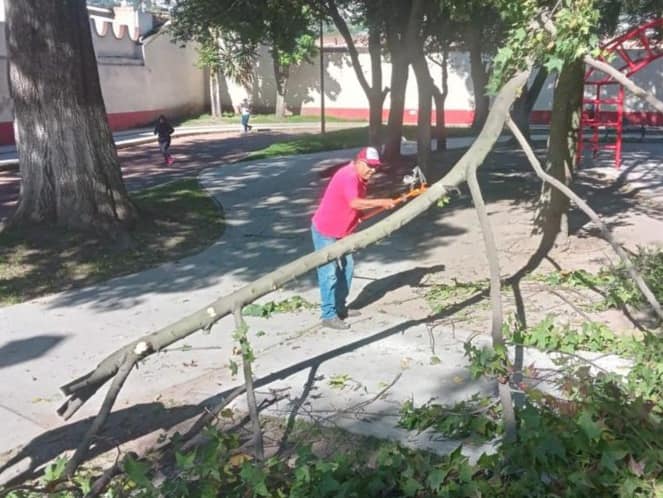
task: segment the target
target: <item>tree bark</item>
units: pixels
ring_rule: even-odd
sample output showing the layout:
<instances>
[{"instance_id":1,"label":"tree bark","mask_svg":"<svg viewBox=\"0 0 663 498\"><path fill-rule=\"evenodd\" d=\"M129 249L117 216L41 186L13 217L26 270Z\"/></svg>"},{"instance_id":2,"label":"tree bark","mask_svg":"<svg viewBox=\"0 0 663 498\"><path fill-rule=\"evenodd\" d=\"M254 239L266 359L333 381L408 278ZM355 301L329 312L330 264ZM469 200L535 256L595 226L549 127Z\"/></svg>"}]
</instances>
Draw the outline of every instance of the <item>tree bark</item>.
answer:
<instances>
[{"instance_id":1,"label":"tree bark","mask_svg":"<svg viewBox=\"0 0 663 498\"><path fill-rule=\"evenodd\" d=\"M545 68L540 67L533 82L523 92L515 102L512 115L515 122L524 135L529 141L530 133L530 114L548 76L548 72Z\"/></svg>"},{"instance_id":2,"label":"tree bark","mask_svg":"<svg viewBox=\"0 0 663 498\"><path fill-rule=\"evenodd\" d=\"M471 23L466 28L465 33L470 60L470 73L472 81L475 106L472 126L475 130L482 128L488 113L489 107L489 98L486 94L486 86L488 82L488 75L482 57L481 24Z\"/></svg>"},{"instance_id":3,"label":"tree bark","mask_svg":"<svg viewBox=\"0 0 663 498\"><path fill-rule=\"evenodd\" d=\"M217 68L210 68L210 101L211 115L215 117L221 116L221 109L219 72Z\"/></svg>"},{"instance_id":4,"label":"tree bark","mask_svg":"<svg viewBox=\"0 0 663 498\"><path fill-rule=\"evenodd\" d=\"M14 104L17 144L22 182L18 207L11 223L46 222L76 229L88 230L113 237L124 236L135 220L136 212L123 183L119 163L102 96L85 1L47 2L36 0L6 0L6 28L10 89Z\"/></svg>"},{"instance_id":5,"label":"tree bark","mask_svg":"<svg viewBox=\"0 0 663 498\"><path fill-rule=\"evenodd\" d=\"M448 48L446 45L442 51L441 78L441 91L435 84L433 87L433 96L435 104L436 121L436 125L434 129L433 136L438 140L438 150L446 150L447 146L446 120L445 115L445 105L448 94Z\"/></svg>"},{"instance_id":6,"label":"tree bark","mask_svg":"<svg viewBox=\"0 0 663 498\"><path fill-rule=\"evenodd\" d=\"M405 93L407 85L409 63L406 54L398 47L394 47L390 49L392 60L392 70L390 86L390 100L389 115L387 125L384 155L386 160L393 160L400 157L400 149L403 126L403 115L405 107Z\"/></svg>"},{"instance_id":7,"label":"tree bark","mask_svg":"<svg viewBox=\"0 0 663 498\"><path fill-rule=\"evenodd\" d=\"M483 129L467 151L448 173L425 192L385 219L360 232L340 240L324 249L299 258L262 277L229 295L219 298L204 308L161 329L138 339L108 355L95 369L61 387L62 391L68 398L58 410L58 414L67 418L72 416L103 384L116 375L126 352L134 350L138 344L143 343L148 347L150 352L159 351L201 329L206 329L231 312L279 288L288 282L319 266L350 252L354 252L388 236L428 209L442 196L462 183L469 165L482 163L502 132L509 109L519 90L527 79L527 72L519 72L499 92Z\"/></svg>"},{"instance_id":8,"label":"tree bark","mask_svg":"<svg viewBox=\"0 0 663 498\"><path fill-rule=\"evenodd\" d=\"M289 75L289 66L281 65L278 61L279 55L277 51L273 51L273 61L276 89L275 114L279 117L285 117L286 111L286 100L287 86Z\"/></svg>"},{"instance_id":9,"label":"tree bark","mask_svg":"<svg viewBox=\"0 0 663 498\"><path fill-rule=\"evenodd\" d=\"M429 176L430 159L431 149L431 123L432 101L433 90L434 84L430 74L427 62L422 51L413 58L412 65L416 76L418 91L417 147L417 157L418 165L422 170L426 176Z\"/></svg>"},{"instance_id":10,"label":"tree bark","mask_svg":"<svg viewBox=\"0 0 663 498\"><path fill-rule=\"evenodd\" d=\"M410 59L414 49L419 27L422 19L423 0L414 0L408 8L404 3L396 2L392 3L394 9L387 23L386 34L387 43L392 60L391 89L391 99L387 130L387 139L385 144L384 155L387 160L393 160L400 157L400 147L403 128L403 115L405 107L405 94L407 86L408 70Z\"/></svg>"},{"instance_id":11,"label":"tree bark","mask_svg":"<svg viewBox=\"0 0 663 498\"><path fill-rule=\"evenodd\" d=\"M368 48L371 61L371 90L368 95L369 105L369 144L373 146L377 146L381 145L382 139L382 112L385 98L388 90L382 88L382 52L380 30L374 25L369 25Z\"/></svg>"},{"instance_id":12,"label":"tree bark","mask_svg":"<svg viewBox=\"0 0 663 498\"><path fill-rule=\"evenodd\" d=\"M583 87L584 64L581 59L564 66L559 75L554 91L552 115L548 145L548 153L546 163L546 171L555 178L567 185L571 183L575 165L577 134L577 128L581 106ZM569 199L559 191L546 183L542 188L537 223L541 228L544 235L543 240L547 240L549 245L560 232L568 234L568 227L567 214L569 206Z\"/></svg>"}]
</instances>

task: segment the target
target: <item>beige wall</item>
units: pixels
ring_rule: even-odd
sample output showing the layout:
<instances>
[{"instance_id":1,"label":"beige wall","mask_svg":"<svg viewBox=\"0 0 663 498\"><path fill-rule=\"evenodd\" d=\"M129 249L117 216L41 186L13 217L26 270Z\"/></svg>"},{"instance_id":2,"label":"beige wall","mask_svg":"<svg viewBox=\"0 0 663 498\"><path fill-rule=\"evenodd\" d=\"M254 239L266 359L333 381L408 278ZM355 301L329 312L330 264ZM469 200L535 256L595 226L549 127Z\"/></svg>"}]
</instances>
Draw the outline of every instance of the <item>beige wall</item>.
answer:
<instances>
[{"instance_id":1,"label":"beige wall","mask_svg":"<svg viewBox=\"0 0 663 498\"><path fill-rule=\"evenodd\" d=\"M111 126L116 130L149 124L162 112L172 118L205 112L208 106L207 76L205 71L195 66L196 54L193 44L183 48L171 42L166 29L162 29L156 34L139 41L140 30L145 28L146 20L136 16L136 22L141 22L143 26L111 25L102 19L91 20L93 44L97 58L102 91ZM4 35L5 23L0 22L0 142L7 143L12 141L11 125L13 110L9 93L7 75L7 54Z\"/></svg>"},{"instance_id":2,"label":"beige wall","mask_svg":"<svg viewBox=\"0 0 663 498\"><path fill-rule=\"evenodd\" d=\"M332 115L336 109L339 114L366 111L368 107L368 101L359 83L347 52L326 50L324 58L325 76L325 107ZM319 55L310 63L306 63L292 69L287 96L287 104L292 111L305 113L319 110L321 101L320 94L320 74ZM262 49L254 76L255 83L251 89L243 88L230 80L226 82L229 96L235 109L244 96L250 98L256 111L273 108L275 91L273 69L270 57L266 49ZM469 76L469 60L465 53L451 52L449 63L451 68L448 79L449 93L446 106L447 110L466 112L472 109L474 102L472 85ZM413 71L410 68L406 93L406 113L410 113L416 121L417 89ZM370 56L366 53L359 53L360 62L370 82ZM382 66L384 86L388 86L391 75L391 64L385 61ZM429 66L433 79L441 86L441 68L431 62ZM390 104L389 96L386 97L383 111L388 111Z\"/></svg>"}]
</instances>

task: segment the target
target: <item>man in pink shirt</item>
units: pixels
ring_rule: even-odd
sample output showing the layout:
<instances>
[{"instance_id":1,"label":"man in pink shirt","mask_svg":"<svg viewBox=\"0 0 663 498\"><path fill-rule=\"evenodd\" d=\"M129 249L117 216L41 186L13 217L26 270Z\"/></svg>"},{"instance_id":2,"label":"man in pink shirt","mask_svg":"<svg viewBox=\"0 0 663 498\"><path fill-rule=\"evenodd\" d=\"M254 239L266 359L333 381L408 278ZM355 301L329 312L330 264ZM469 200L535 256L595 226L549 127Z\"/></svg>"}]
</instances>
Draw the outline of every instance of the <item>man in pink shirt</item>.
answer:
<instances>
[{"instance_id":1,"label":"man in pink shirt","mask_svg":"<svg viewBox=\"0 0 663 498\"><path fill-rule=\"evenodd\" d=\"M395 202L391 199L385 198L365 199L367 181L382 164L377 150L371 146L361 149L353 161L342 167L334 174L327 187L318 208L313 216L311 230L315 250L319 250L352 233L360 221L362 211L375 208L393 209ZM350 315L358 315L356 311L346 309L346 299L350 289L354 265L352 255L346 254L337 260L318 267L317 272L321 298L321 317L323 326L336 329L346 329L350 327L342 320Z\"/></svg>"}]
</instances>

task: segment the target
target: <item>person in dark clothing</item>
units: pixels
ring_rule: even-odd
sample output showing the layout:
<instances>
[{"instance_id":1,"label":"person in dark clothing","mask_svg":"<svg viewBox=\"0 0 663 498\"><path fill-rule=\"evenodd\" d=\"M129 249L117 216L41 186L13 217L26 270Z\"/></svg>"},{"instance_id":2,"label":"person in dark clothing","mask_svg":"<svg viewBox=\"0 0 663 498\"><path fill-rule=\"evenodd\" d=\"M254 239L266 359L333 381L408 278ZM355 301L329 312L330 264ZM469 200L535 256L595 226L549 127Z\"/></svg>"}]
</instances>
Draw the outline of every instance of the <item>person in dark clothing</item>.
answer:
<instances>
[{"instance_id":1,"label":"person in dark clothing","mask_svg":"<svg viewBox=\"0 0 663 498\"><path fill-rule=\"evenodd\" d=\"M173 127L168 121L164 115L160 115L154 129L154 134L158 135L158 141L160 150L164 157L164 160L167 165L171 165L174 161L172 155L170 155L169 150L171 142L171 136L174 131Z\"/></svg>"}]
</instances>

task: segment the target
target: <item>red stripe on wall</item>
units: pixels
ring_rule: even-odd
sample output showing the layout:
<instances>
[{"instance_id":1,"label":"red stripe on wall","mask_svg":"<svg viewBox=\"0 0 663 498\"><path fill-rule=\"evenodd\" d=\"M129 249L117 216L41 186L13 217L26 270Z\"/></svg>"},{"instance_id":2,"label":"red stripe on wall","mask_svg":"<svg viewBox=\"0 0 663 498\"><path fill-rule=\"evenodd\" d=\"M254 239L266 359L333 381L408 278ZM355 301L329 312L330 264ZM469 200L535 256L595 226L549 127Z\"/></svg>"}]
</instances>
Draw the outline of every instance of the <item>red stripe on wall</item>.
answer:
<instances>
[{"instance_id":1,"label":"red stripe on wall","mask_svg":"<svg viewBox=\"0 0 663 498\"><path fill-rule=\"evenodd\" d=\"M369 117L369 110L358 108L325 108L325 115L341 119L354 120L361 120L368 121ZM474 116L474 111L470 110L451 110L447 109L445 112L445 121L447 125L464 125L466 126L471 124ZM417 123L418 117L418 109L405 109L403 115L403 123L409 125ZM310 116L320 116L320 108L307 107L302 109L302 114ZM388 120L389 109L384 109L382 113L382 119L384 123ZM434 112L431 119L432 125L436 123Z\"/></svg>"},{"instance_id":2,"label":"red stripe on wall","mask_svg":"<svg viewBox=\"0 0 663 498\"><path fill-rule=\"evenodd\" d=\"M158 116L164 112L161 110L151 110L149 111L142 111L119 113L112 113L108 115L108 121L112 131L119 131L149 125L155 122ZM0 125L0 145L9 145L15 143L14 131L12 122L2 122Z\"/></svg>"},{"instance_id":3,"label":"red stripe on wall","mask_svg":"<svg viewBox=\"0 0 663 498\"><path fill-rule=\"evenodd\" d=\"M0 145L14 144L15 140L13 126L13 122L2 122L0 125Z\"/></svg>"},{"instance_id":4,"label":"red stripe on wall","mask_svg":"<svg viewBox=\"0 0 663 498\"><path fill-rule=\"evenodd\" d=\"M114 113L108 114L108 121L110 126L113 131L119 131L143 126L154 123L160 114L164 112L163 110L151 110L147 111L140 111L120 113Z\"/></svg>"}]
</instances>

